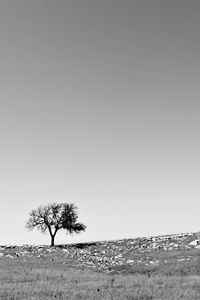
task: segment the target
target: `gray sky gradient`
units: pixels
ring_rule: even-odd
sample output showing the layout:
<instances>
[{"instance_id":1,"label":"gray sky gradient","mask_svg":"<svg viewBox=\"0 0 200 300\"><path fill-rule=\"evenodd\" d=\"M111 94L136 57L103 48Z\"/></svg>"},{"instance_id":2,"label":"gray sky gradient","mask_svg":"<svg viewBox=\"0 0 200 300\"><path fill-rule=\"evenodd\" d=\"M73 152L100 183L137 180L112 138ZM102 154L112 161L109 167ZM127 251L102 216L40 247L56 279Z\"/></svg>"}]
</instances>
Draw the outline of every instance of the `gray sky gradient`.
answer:
<instances>
[{"instance_id":1,"label":"gray sky gradient","mask_svg":"<svg viewBox=\"0 0 200 300\"><path fill-rule=\"evenodd\" d=\"M193 0L124 0L68 0L5 0L0 2L0 86L0 167L1 184L0 195L1 202L0 219L1 237L0 244L33 243L49 243L49 237L36 232L27 232L23 226L31 209L52 202L72 202L78 206L81 220L88 225L87 232L72 238L59 233L55 242L100 240L191 231L198 231L200 227L199 219L200 139L199 97L200 59L200 2Z\"/></svg>"}]
</instances>

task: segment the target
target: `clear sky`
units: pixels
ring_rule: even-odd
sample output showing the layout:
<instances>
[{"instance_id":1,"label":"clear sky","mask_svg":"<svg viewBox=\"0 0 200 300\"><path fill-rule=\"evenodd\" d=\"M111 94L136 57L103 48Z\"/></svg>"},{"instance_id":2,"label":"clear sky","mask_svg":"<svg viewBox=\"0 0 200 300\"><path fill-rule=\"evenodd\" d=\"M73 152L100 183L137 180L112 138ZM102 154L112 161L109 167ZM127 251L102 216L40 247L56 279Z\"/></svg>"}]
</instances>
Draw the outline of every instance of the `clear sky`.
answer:
<instances>
[{"instance_id":1,"label":"clear sky","mask_svg":"<svg viewBox=\"0 0 200 300\"><path fill-rule=\"evenodd\" d=\"M194 231L200 230L199 212L200 208L200 103L199 97L200 81L200 0L195 0L60 0L3 0L0 4L0 184L0 244L42 244L49 243L49 236L36 231L28 232L24 226L30 210L52 202L67 202L78 205L80 220L87 225L87 232L71 237L58 232L56 243L128 238L153 235Z\"/></svg>"}]
</instances>

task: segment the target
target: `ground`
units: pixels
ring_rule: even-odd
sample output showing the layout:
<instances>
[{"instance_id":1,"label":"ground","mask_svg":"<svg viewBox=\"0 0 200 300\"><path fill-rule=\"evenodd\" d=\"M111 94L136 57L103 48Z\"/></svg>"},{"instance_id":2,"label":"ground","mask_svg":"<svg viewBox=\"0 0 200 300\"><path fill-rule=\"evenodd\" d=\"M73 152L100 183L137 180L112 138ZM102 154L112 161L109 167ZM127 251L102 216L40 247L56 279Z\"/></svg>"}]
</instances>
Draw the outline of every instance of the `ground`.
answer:
<instances>
[{"instance_id":1,"label":"ground","mask_svg":"<svg viewBox=\"0 0 200 300\"><path fill-rule=\"evenodd\" d=\"M200 233L188 233L184 234L146 238L130 239L114 241L109 241L68 245L61 245L51 248L47 246L0 246L0 299L73 299L147 299L157 299L161 300L174 299L200 299L200 248L199 250Z\"/></svg>"}]
</instances>

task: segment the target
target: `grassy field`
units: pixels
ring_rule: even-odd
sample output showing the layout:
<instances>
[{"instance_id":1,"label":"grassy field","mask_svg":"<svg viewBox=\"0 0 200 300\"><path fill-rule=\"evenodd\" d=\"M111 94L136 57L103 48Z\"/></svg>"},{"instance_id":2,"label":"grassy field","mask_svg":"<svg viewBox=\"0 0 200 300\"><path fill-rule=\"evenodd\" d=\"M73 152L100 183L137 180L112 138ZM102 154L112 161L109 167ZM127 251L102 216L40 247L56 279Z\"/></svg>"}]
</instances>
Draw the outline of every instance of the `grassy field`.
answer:
<instances>
[{"instance_id":1,"label":"grassy field","mask_svg":"<svg viewBox=\"0 0 200 300\"><path fill-rule=\"evenodd\" d=\"M118 273L114 274L105 274L100 272L88 271L72 268L69 266L51 263L45 265L40 261L32 260L24 262L19 260L8 260L1 263L0 282L1 280L0 295L0 299L90 299L161 299L165 300L170 299L200 299L200 276L196 275L167 275L157 272L149 276L149 273L146 274L144 269L137 273L131 274L122 274Z\"/></svg>"},{"instance_id":2,"label":"grassy field","mask_svg":"<svg viewBox=\"0 0 200 300\"><path fill-rule=\"evenodd\" d=\"M200 249L193 248L187 249L175 249L168 251L161 249L156 250L152 249L147 251L130 249L126 254L123 261L122 248L122 242L112 243L112 247L108 244L80 247L74 247L64 248L60 247L50 248L37 248L9 249L5 248L4 252L0 252L0 299L14 300L31 299L118 299L131 299L140 300L157 299L162 300L183 299L187 300L192 299L200 299ZM110 263L109 267L99 269L99 260L105 264L105 256ZM101 253L106 246L107 252L100 256ZM108 257L108 255L115 255L115 264L112 256ZM110 246L112 249L109 253Z\"/></svg>"}]
</instances>

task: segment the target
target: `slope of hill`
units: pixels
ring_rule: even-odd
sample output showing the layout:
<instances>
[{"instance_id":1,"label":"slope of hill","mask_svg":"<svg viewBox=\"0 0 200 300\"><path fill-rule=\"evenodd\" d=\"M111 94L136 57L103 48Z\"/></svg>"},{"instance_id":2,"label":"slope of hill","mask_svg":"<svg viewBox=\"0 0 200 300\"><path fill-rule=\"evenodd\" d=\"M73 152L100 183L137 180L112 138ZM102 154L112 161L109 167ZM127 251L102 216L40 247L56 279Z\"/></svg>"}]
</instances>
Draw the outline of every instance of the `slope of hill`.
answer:
<instances>
[{"instance_id":1,"label":"slope of hill","mask_svg":"<svg viewBox=\"0 0 200 300\"><path fill-rule=\"evenodd\" d=\"M90 269L97 271L114 272L148 272L163 269L166 273L169 265L173 270L177 262L180 270L180 265L187 266L196 273L200 271L200 266L198 270L198 264L200 257L200 232L195 233L188 233L171 235L147 237L120 240L73 244L69 245L59 245L52 248L45 246L33 246L29 245L17 246L0 246L0 259L18 259L28 260L32 258L40 259L44 262L51 262L55 264L64 264L69 265L75 268Z\"/></svg>"},{"instance_id":2,"label":"slope of hill","mask_svg":"<svg viewBox=\"0 0 200 300\"><path fill-rule=\"evenodd\" d=\"M75 299L96 300L109 299L122 300L120 299L147 300L153 299L158 300L170 300L174 299L179 300L200 299L200 232L196 233L190 233L129 239L88 243L83 243L67 245L58 245L54 247L25 245L21 246L0 246L0 299L5 300L23 300L28 299L33 300L46 299Z\"/></svg>"}]
</instances>

